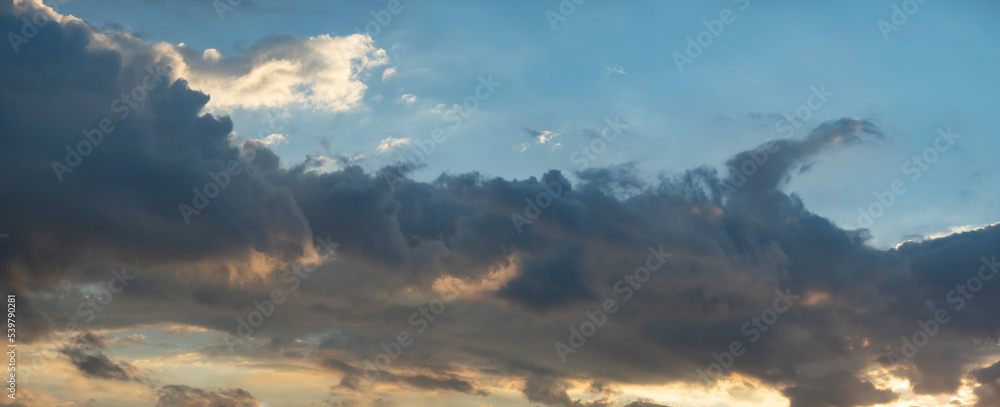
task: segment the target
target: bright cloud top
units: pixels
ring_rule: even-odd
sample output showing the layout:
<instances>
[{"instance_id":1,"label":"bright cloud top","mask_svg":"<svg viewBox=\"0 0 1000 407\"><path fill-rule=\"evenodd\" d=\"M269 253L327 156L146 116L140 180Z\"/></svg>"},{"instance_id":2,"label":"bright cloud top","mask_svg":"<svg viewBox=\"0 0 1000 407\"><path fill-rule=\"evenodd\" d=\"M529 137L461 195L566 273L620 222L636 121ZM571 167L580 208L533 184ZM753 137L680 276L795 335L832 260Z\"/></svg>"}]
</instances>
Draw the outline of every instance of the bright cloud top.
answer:
<instances>
[{"instance_id":1,"label":"bright cloud top","mask_svg":"<svg viewBox=\"0 0 1000 407\"><path fill-rule=\"evenodd\" d=\"M332 112L343 112L358 107L368 87L364 82L373 69L388 63L388 58L384 50L375 47L373 40L365 35L356 34L342 37L323 35L305 38L273 38L255 45L236 57L222 58L219 52L213 49L198 52L182 44L166 51L178 60L176 69L179 76L187 79L191 87L212 95L208 108L236 109L278 108L290 106Z\"/></svg>"}]
</instances>

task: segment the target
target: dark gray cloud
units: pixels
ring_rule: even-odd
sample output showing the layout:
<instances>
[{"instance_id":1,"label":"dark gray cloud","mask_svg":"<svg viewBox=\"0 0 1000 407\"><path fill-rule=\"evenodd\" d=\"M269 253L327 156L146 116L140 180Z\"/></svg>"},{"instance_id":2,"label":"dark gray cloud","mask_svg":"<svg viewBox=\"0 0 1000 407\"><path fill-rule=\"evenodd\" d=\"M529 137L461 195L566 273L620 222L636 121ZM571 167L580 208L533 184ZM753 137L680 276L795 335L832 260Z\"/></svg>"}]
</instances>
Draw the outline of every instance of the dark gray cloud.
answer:
<instances>
[{"instance_id":1,"label":"dark gray cloud","mask_svg":"<svg viewBox=\"0 0 1000 407\"><path fill-rule=\"evenodd\" d=\"M805 407L816 406L839 407L866 406L876 404L885 404L895 400L899 397L890 390L877 390L871 382L860 380L852 375L841 372L801 381L795 386L784 391L791 401L790 407ZM829 391L832 387L841 390L835 393Z\"/></svg>"},{"instance_id":2,"label":"dark gray cloud","mask_svg":"<svg viewBox=\"0 0 1000 407\"><path fill-rule=\"evenodd\" d=\"M339 386L356 391L366 391L365 382L372 381L401 384L411 388L428 392L450 392L481 395L486 397L489 393L483 390L476 389L475 384L469 380L453 374L439 372L435 375L421 374L399 374L372 369L366 372L364 368L359 368L348 363L334 358L324 358L320 363L325 367L345 374Z\"/></svg>"},{"instance_id":3,"label":"dark gray cloud","mask_svg":"<svg viewBox=\"0 0 1000 407\"><path fill-rule=\"evenodd\" d=\"M984 407L1000 405L1000 363L995 364L985 368L973 370L971 373L972 378L980 385L975 392L979 399L975 407Z\"/></svg>"},{"instance_id":4,"label":"dark gray cloud","mask_svg":"<svg viewBox=\"0 0 1000 407\"><path fill-rule=\"evenodd\" d=\"M571 407L607 407L611 404L605 399L601 399L590 401L573 400L568 394L568 385L560 381L544 377L531 377L526 379L522 390L524 395L529 401L534 402L541 403L548 406Z\"/></svg>"},{"instance_id":5,"label":"dark gray cloud","mask_svg":"<svg viewBox=\"0 0 1000 407\"><path fill-rule=\"evenodd\" d=\"M672 407L667 405L663 405L658 403L646 401L636 401L623 406L626 407Z\"/></svg>"},{"instance_id":6,"label":"dark gray cloud","mask_svg":"<svg viewBox=\"0 0 1000 407\"><path fill-rule=\"evenodd\" d=\"M157 391L160 395L155 407L257 407L262 405L247 391L239 388L212 391L181 385L166 385Z\"/></svg>"},{"instance_id":7,"label":"dark gray cloud","mask_svg":"<svg viewBox=\"0 0 1000 407\"><path fill-rule=\"evenodd\" d=\"M104 380L146 382L146 378L140 374L138 369L127 362L116 362L109 359L102 351L107 345L107 339L89 332L85 332L72 338L69 345L61 349L60 353L68 357L70 362L86 377Z\"/></svg>"}]
</instances>

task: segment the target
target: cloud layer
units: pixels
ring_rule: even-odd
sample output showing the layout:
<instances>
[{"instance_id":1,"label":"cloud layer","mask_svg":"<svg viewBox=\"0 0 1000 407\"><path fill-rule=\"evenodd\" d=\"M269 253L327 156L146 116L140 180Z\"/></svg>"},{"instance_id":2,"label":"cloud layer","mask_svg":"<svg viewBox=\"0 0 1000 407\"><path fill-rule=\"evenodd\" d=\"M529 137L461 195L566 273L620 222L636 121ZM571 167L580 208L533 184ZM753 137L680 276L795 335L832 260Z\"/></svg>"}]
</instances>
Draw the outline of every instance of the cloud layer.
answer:
<instances>
[{"instance_id":1,"label":"cloud layer","mask_svg":"<svg viewBox=\"0 0 1000 407\"><path fill-rule=\"evenodd\" d=\"M889 383L905 379L914 394L952 395L971 386L984 407L997 397L995 342L1000 333L998 289L990 285L1000 240L1000 226L994 225L880 251L864 244L865 230L842 230L781 188L830 151L884 138L871 121L847 117L820 125L802 139L782 139L733 156L726 175L704 166L646 184L624 167L592 169L576 174L574 183L557 170L519 181L470 173L441 175L433 183L410 180L406 162L371 173L355 165L320 173L315 162L285 163L262 141L234 143L230 118L204 113L211 106L252 108L299 104L333 112L357 107L365 88L360 76L387 61L367 36L269 37L235 58L96 32L78 19L46 24L15 54L7 48L0 70L0 166L0 186L7 238L0 247L0 278L5 289L21 292L29 328L28 342L52 347L50 336L78 317L81 303L96 310L88 331L53 349L86 380L130 382L140 388L165 370L151 361L130 363L109 357L109 334L178 326L204 334L181 347L204 362L279 366L289 374L305 371L324 380L330 403L372 402L395 392L484 398L512 391L528 402L554 406L659 406L652 401L618 395L620 386L706 385L698 377L738 340L746 348L709 388L730 379L751 381L781 393L793 407L883 405L904 396ZM163 386L152 400L186 406L257 405L254 388L204 390L192 383ZM566 341L609 299L618 309L563 364L553 344ZM261 299L273 298L276 289L286 297L253 332L230 349L224 335L238 335L238 318L262 312ZM136 271L137 277L98 311L92 304L112 265ZM746 323L776 307L776 289L799 298L750 342ZM35 5L0 1L0 32L18 32ZM946 310L949 318L910 356L901 337L913 338L939 310ZM654 248L673 256L639 284L633 280ZM334 259L320 258L317 239L339 243ZM367 373L382 352L395 354L373 379ZM161 84L145 87L157 66L173 67ZM403 331L414 344L393 348ZM55 162L71 167L60 178ZM403 143L386 138L386 149Z\"/></svg>"}]
</instances>

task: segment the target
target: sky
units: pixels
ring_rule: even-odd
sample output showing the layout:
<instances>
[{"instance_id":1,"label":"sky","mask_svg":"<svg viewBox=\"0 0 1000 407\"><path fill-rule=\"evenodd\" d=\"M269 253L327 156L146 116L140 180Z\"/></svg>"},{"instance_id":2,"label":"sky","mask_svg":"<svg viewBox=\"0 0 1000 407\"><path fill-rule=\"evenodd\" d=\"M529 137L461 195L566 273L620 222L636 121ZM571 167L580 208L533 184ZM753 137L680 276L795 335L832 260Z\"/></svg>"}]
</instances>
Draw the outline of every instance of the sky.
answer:
<instances>
[{"instance_id":1,"label":"sky","mask_svg":"<svg viewBox=\"0 0 1000 407\"><path fill-rule=\"evenodd\" d=\"M1000 93L999 3L984 0L803 2L746 0L684 2L375 0L353 2L234 0L0 0L0 174L0 285L17 304L16 392L4 406L305 406L830 407L994 406L1000 403L999 288L991 286L1000 239L996 151L1000 151L1000 124L991 119Z\"/></svg>"}]
</instances>

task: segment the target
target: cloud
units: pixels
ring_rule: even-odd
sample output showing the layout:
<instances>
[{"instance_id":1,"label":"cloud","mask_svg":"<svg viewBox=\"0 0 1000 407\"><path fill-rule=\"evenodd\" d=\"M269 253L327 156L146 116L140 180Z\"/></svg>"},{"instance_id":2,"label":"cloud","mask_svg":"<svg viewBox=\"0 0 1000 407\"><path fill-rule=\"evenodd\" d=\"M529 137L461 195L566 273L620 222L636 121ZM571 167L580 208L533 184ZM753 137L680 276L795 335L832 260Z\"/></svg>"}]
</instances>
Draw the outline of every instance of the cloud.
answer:
<instances>
[{"instance_id":1,"label":"cloud","mask_svg":"<svg viewBox=\"0 0 1000 407\"><path fill-rule=\"evenodd\" d=\"M624 407L671 407L673 406L664 405L650 401L646 401L640 400L641 401L636 401L625 405Z\"/></svg>"},{"instance_id":2,"label":"cloud","mask_svg":"<svg viewBox=\"0 0 1000 407\"><path fill-rule=\"evenodd\" d=\"M397 76L397 70L395 67L391 67L384 70L382 76L382 81L384 82Z\"/></svg>"},{"instance_id":3,"label":"cloud","mask_svg":"<svg viewBox=\"0 0 1000 407\"><path fill-rule=\"evenodd\" d=\"M529 401L543 404L548 406L567 407L610 407L611 403L604 399L588 401L574 400L568 395L568 388L567 384L549 378L537 377L532 377L525 380L522 392Z\"/></svg>"},{"instance_id":4,"label":"cloud","mask_svg":"<svg viewBox=\"0 0 1000 407\"><path fill-rule=\"evenodd\" d=\"M510 179L475 173L446 173L427 183L407 177L417 165L401 163L372 172L350 164L334 169L330 158L311 157L301 162L284 162L264 140L235 141L231 118L203 113L208 105L239 107L296 104L337 111L356 106L365 90L361 78L381 61L370 40L360 37L267 38L237 56L210 61L190 48L150 44L129 36L95 33L85 23L69 18L46 26L16 55L7 47L0 70L0 168L0 213L18 215L5 220L0 256L0 283L23 294L19 309L38 318L25 323L34 341L77 317L78 305L108 280L110 265L135 269L137 277L91 323L92 332L128 332L155 326L181 326L198 333L193 355L316 373L333 384L401 331L416 332L408 317L441 296L439 281L454 278L474 293L462 293L420 334L419 343L394 360L379 385L392 392L480 394L519 385L525 400L555 406L603 406L611 401L570 398L574 382L647 385L697 382L697 372L734 341L747 341L740 328L773 304L775 288L804 294L802 304L793 305L727 372L783 393L794 405L852 406L891 402L901 396L868 375L876 368L909 383L917 394L954 394L970 376L984 401L993 398L993 367L982 347L1000 335L1000 287L987 283L916 356L897 367L887 364L884 356L938 308L953 310L948 293L995 261L1000 225L981 227L884 251L865 245L865 230L845 230L807 208L801 198L782 189L829 152L885 138L873 121L845 118L823 123L804 137L765 144L768 159L736 189L726 187L744 162L759 160L762 149L735 152L724 175L709 167L694 168L647 182L629 167L593 168L576 174L576 183L554 169L537 177ZM136 382L140 376L132 364L105 356L106 338L82 334L58 351L88 378ZM563 365L553 348L607 299L619 300L620 310ZM235 330L235 317L248 315L277 288L291 292L295 292L231 354L220 337ZM124 118L113 110L114 100L143 81L149 67L173 62L177 68ZM176 385L160 391L198 406L256 402L246 390L203 390ZM624 303L616 282L635 272L654 245L675 255ZM116 126L59 183L51 167L84 142L106 117ZM178 211L210 183L225 184L189 224ZM0 32L20 31L24 10L0 2ZM316 238L341 243L336 258L318 263ZM307 280L296 276L294 266L318 264ZM519 234L511 215L529 213L532 217ZM389 137L379 144L380 151L402 145L404 139ZM223 180L223 172L230 161L244 170ZM253 77L274 80L262 89L250 86ZM299 74L312 92L299 92ZM348 381L330 391L351 391ZM197 80L210 94L191 89Z\"/></svg>"},{"instance_id":5,"label":"cloud","mask_svg":"<svg viewBox=\"0 0 1000 407\"><path fill-rule=\"evenodd\" d=\"M409 94L405 94L400 97L400 102L406 103L407 104L411 104L417 101L417 97L414 95Z\"/></svg>"},{"instance_id":6,"label":"cloud","mask_svg":"<svg viewBox=\"0 0 1000 407\"><path fill-rule=\"evenodd\" d=\"M541 131L526 128L522 130L529 135L534 141L535 144L540 145L549 144L553 150L562 147L561 143L553 142L553 139L560 136L560 133L547 130ZM519 152L523 152L532 147L532 143L524 142L519 145Z\"/></svg>"},{"instance_id":7,"label":"cloud","mask_svg":"<svg viewBox=\"0 0 1000 407\"><path fill-rule=\"evenodd\" d=\"M127 362L115 362L109 359L101 350L107 347L107 339L89 332L85 332L72 338L69 345L60 349L60 353L68 357L71 363L82 373L87 377L99 379L119 381L136 381L141 382L147 380L142 376L138 374L138 369Z\"/></svg>"},{"instance_id":8,"label":"cloud","mask_svg":"<svg viewBox=\"0 0 1000 407\"><path fill-rule=\"evenodd\" d=\"M285 136L281 134L275 133L276 134L271 134L262 140L258 140L262 143L267 146L280 145L278 144L287 143L287 140Z\"/></svg>"},{"instance_id":9,"label":"cloud","mask_svg":"<svg viewBox=\"0 0 1000 407\"><path fill-rule=\"evenodd\" d=\"M808 407L820 405L835 407L869 406L876 404L886 404L896 400L900 396L887 389L878 390L871 382L860 380L853 376L842 372L837 372L801 382L795 386L785 390L785 394L791 399L790 407ZM840 389L836 392L831 392L830 388Z\"/></svg>"},{"instance_id":10,"label":"cloud","mask_svg":"<svg viewBox=\"0 0 1000 407\"><path fill-rule=\"evenodd\" d=\"M625 75L626 73L623 67L621 66L610 66L612 67L607 67L605 68L606 72L605 77L606 78L610 77L612 74L621 75Z\"/></svg>"},{"instance_id":11,"label":"cloud","mask_svg":"<svg viewBox=\"0 0 1000 407\"><path fill-rule=\"evenodd\" d=\"M155 407L259 407L263 405L245 390L238 388L214 391L210 391L182 385L168 385L162 387L158 392L160 396Z\"/></svg>"},{"instance_id":12,"label":"cloud","mask_svg":"<svg viewBox=\"0 0 1000 407\"><path fill-rule=\"evenodd\" d=\"M477 389L473 383L464 378L444 373L432 374L393 373L382 371L374 379L383 383L396 383L426 392L449 392L471 394L486 396L488 392ZM344 375L339 386L353 390L363 390L363 377L367 377L364 370L343 361L332 358L322 359L322 366L345 374Z\"/></svg>"},{"instance_id":13,"label":"cloud","mask_svg":"<svg viewBox=\"0 0 1000 407\"><path fill-rule=\"evenodd\" d=\"M974 392L979 399L974 407L983 407L994 406L1000 404L1000 362L985 368L973 370L970 374L975 381L980 385Z\"/></svg>"},{"instance_id":14,"label":"cloud","mask_svg":"<svg viewBox=\"0 0 1000 407\"><path fill-rule=\"evenodd\" d=\"M411 138L397 138L387 137L381 141L377 148L378 152L386 152L395 148L411 144Z\"/></svg>"},{"instance_id":15,"label":"cloud","mask_svg":"<svg viewBox=\"0 0 1000 407\"><path fill-rule=\"evenodd\" d=\"M189 87L213 95L207 107L226 109L242 108L246 109L295 107L334 112L348 111L359 106L367 88L364 82L373 69L389 62L384 50L375 47L372 38L359 34L340 37L323 34L307 38L287 36L278 36L266 38L230 58L222 58L218 51L210 49L201 52L183 45L174 47L163 44L156 47L166 56L172 57L177 76L187 79Z\"/></svg>"},{"instance_id":16,"label":"cloud","mask_svg":"<svg viewBox=\"0 0 1000 407\"><path fill-rule=\"evenodd\" d=\"M203 58L208 61L217 62L221 60L221 54L215 49L206 49L203 54Z\"/></svg>"}]
</instances>

